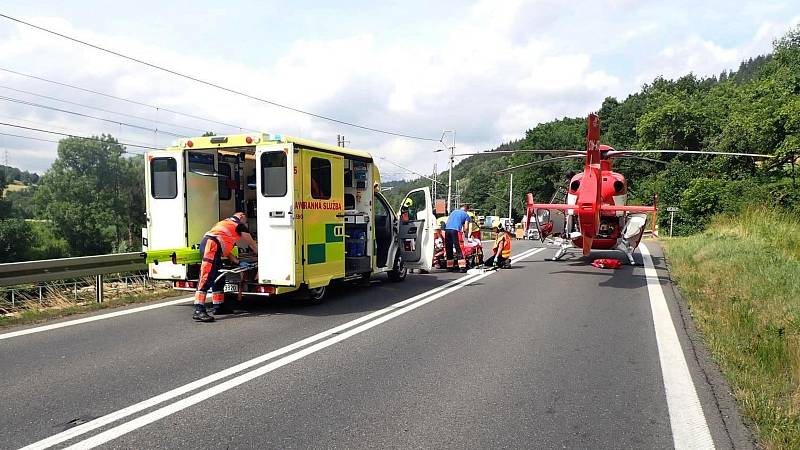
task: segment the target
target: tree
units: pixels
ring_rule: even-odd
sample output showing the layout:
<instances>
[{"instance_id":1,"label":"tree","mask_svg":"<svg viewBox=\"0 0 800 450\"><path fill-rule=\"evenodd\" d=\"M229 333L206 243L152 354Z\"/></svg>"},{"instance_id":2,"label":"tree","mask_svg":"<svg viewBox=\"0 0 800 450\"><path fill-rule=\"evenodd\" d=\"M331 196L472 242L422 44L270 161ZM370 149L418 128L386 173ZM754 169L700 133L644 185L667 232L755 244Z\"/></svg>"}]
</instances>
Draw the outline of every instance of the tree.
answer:
<instances>
[{"instance_id":1,"label":"tree","mask_svg":"<svg viewBox=\"0 0 800 450\"><path fill-rule=\"evenodd\" d=\"M7 219L5 220L0 220L0 263L12 262L24 260L27 253L33 242L33 239L30 227L24 220L18 219Z\"/></svg>"},{"instance_id":2,"label":"tree","mask_svg":"<svg viewBox=\"0 0 800 450\"><path fill-rule=\"evenodd\" d=\"M71 253L76 256L107 253L115 249L132 249L144 217L142 158L136 157L129 159L125 157L125 149L111 135L89 138L67 138L59 142L57 159L41 179L35 198L40 214L51 222L57 235L65 239L70 247Z\"/></svg>"},{"instance_id":3,"label":"tree","mask_svg":"<svg viewBox=\"0 0 800 450\"><path fill-rule=\"evenodd\" d=\"M4 172L0 171L0 220L10 217L11 213L11 203L3 198L3 194L7 184Z\"/></svg>"}]
</instances>

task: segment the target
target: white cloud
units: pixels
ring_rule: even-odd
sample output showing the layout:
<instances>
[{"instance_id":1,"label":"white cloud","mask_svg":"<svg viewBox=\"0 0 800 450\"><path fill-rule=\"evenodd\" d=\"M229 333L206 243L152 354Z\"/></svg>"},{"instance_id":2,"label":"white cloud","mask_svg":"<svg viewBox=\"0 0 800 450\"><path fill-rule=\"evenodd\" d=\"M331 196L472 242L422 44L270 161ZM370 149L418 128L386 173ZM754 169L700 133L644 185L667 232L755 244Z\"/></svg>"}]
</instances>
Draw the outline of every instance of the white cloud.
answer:
<instances>
[{"instance_id":1,"label":"white cloud","mask_svg":"<svg viewBox=\"0 0 800 450\"><path fill-rule=\"evenodd\" d=\"M689 4L667 7L661 3L624 0L564 3L553 0L516 0L508 2L481 0L449 23L441 41L393 38L357 29L334 38L289 36L285 53L265 58L254 43L251 59L234 61L224 58L170 50L170 42L149 46L138 36L112 36L77 27L65 18L28 17L31 22L201 78L286 105L372 127L438 139L443 129L456 129L458 151L486 150L504 142L523 137L526 130L538 123L566 116L581 116L597 108L607 95L624 96L657 75L679 76L691 71L704 76L737 66L740 60L769 50L773 38L783 33L792 22L785 21L787 6L773 2L759 22L743 28L744 37L724 43L698 20L720 20L720 15L731 14L713 2L701 11L690 9ZM431 153L440 143L404 139L365 131L298 114L188 81L14 24L7 33L0 33L1 66L232 124L333 142L337 134L345 134L353 147L368 149L421 173L429 173L436 156L441 170L447 158ZM218 132L236 132L222 126L17 77L0 71L0 84L146 117L148 121L119 118L149 127L194 133L155 122L173 122ZM123 140L166 146L173 138L0 101L0 115L68 128L72 132L109 132ZM14 164L40 170L46 166L15 151L39 149L37 155L55 156L54 145L4 138ZM2 95L35 100L18 94L0 91ZM87 111L75 106L58 105L67 109ZM702 13L715 8L715 15Z\"/></svg>"}]
</instances>

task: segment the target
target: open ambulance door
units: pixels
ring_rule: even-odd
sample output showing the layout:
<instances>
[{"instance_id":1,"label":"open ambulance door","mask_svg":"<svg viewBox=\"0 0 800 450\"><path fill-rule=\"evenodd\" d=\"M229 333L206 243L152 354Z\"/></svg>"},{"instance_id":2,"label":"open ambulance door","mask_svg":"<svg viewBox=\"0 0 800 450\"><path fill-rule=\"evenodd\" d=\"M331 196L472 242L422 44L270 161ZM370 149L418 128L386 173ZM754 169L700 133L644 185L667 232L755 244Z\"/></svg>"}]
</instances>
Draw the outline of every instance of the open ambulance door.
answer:
<instances>
[{"instance_id":1,"label":"open ambulance door","mask_svg":"<svg viewBox=\"0 0 800 450\"><path fill-rule=\"evenodd\" d=\"M433 212L434 210L429 187L423 187L409 192L403 200L400 206L400 213L398 221L398 235L400 255L406 268L430 271L433 265L434 245L434 236L436 224L436 219Z\"/></svg>"},{"instance_id":2,"label":"open ambulance door","mask_svg":"<svg viewBox=\"0 0 800 450\"><path fill-rule=\"evenodd\" d=\"M183 152L169 151L152 151L147 154L145 173L146 199L146 221L147 231L142 244L149 250L163 250L187 247L187 241L185 197L185 176L186 160ZM168 261L149 265L149 276L155 279L185 279L187 274L186 265L175 265Z\"/></svg>"},{"instance_id":3,"label":"open ambulance door","mask_svg":"<svg viewBox=\"0 0 800 450\"><path fill-rule=\"evenodd\" d=\"M258 145L255 149L257 198L256 204L258 229L258 250L259 256L258 283L280 286L296 286L296 272L294 204L295 189L294 185L296 166L293 144L288 143Z\"/></svg>"}]
</instances>

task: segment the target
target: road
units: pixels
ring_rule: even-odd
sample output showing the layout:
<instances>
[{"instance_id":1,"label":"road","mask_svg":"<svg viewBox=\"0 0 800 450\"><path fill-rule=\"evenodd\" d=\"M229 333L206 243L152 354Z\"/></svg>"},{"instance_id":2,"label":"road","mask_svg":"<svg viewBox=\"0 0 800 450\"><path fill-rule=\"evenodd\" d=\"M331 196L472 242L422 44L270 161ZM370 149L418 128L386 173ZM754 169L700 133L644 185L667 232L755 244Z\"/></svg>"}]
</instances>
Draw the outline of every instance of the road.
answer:
<instances>
[{"instance_id":1,"label":"road","mask_svg":"<svg viewBox=\"0 0 800 450\"><path fill-rule=\"evenodd\" d=\"M703 355L673 293L658 242L647 241L653 264L650 286L642 265L614 270L596 269L577 257L559 262L544 261L553 252L531 242L515 242L514 253L525 256L512 269L472 276L448 273L410 274L404 283L391 283L378 276L370 286L340 286L323 305L303 307L286 300L248 302L240 306L244 312L209 324L193 323L189 301L115 317L93 314L102 320L73 324L74 317L56 323L70 325L55 329L19 328L0 330L0 448L92 447L115 448L696 448L714 446L718 448L747 448L751 443L719 376ZM659 319L658 292L663 292L666 307ZM674 329L676 350L669 348L668 329ZM8 335L25 329L33 333Z\"/></svg>"}]
</instances>

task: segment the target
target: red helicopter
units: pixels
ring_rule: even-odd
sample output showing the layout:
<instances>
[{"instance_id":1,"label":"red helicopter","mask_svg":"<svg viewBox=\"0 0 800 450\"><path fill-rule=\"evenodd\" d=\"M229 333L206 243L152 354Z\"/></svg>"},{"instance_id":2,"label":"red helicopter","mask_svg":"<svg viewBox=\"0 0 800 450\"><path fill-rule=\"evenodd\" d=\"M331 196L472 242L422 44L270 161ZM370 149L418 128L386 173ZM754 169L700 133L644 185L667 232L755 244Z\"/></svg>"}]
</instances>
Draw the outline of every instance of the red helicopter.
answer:
<instances>
[{"instance_id":1,"label":"red helicopter","mask_svg":"<svg viewBox=\"0 0 800 450\"><path fill-rule=\"evenodd\" d=\"M535 204L533 194L527 193L526 228L530 227L533 220L542 243L552 226L542 226L539 222L538 209L563 211L565 215L564 238L552 260L559 260L572 248L581 248L584 256L588 256L592 250L619 250L625 253L631 265L636 265L632 254L638 246L644 232L648 213L653 213L652 223L655 231L657 207L657 196L651 206L627 206L627 182L623 175L612 170L611 160L615 158L636 159L665 164L665 161L637 156L636 153L682 153L761 157L773 157L769 155L738 153L674 150L618 150L606 145L600 145L600 122L598 116L593 113L588 116L588 126L585 152L577 150L524 150L524 152L543 153L568 153L568 155L543 159L497 171L497 174L535 165L575 158L585 158L584 171L571 177L567 189L566 204Z\"/></svg>"}]
</instances>

